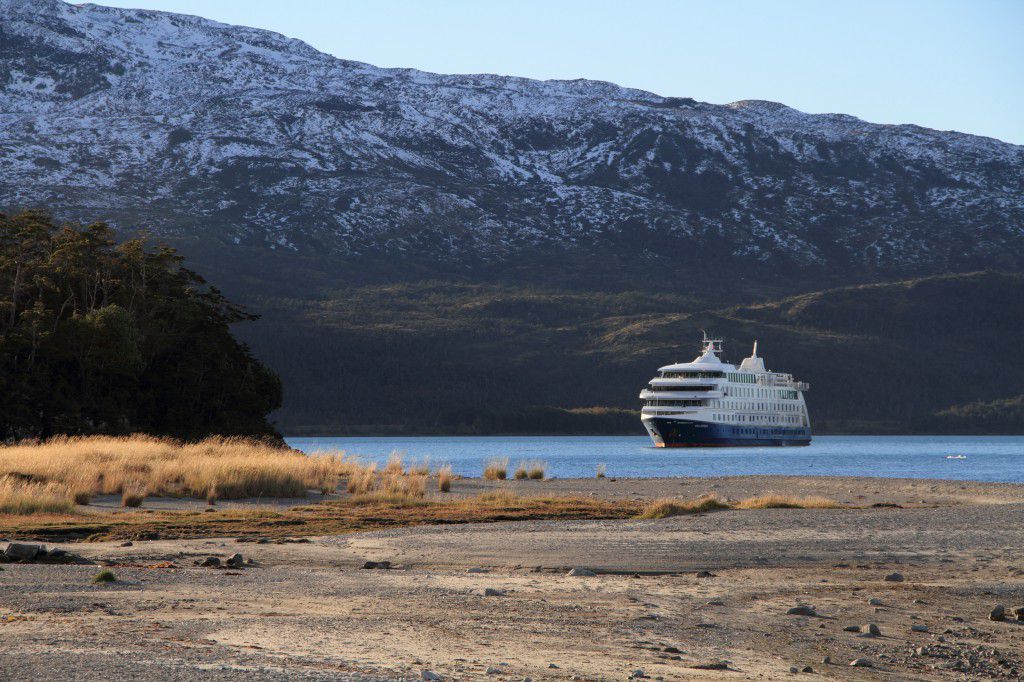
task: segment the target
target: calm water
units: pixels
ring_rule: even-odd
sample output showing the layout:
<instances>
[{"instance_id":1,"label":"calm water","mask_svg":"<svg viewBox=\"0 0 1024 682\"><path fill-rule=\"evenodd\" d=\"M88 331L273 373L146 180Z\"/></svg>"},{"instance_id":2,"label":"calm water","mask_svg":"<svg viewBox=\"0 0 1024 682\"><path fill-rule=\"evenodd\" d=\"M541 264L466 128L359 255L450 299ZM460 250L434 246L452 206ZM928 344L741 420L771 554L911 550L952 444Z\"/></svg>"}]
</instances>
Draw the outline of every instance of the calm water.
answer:
<instances>
[{"instance_id":1,"label":"calm water","mask_svg":"<svg viewBox=\"0 0 1024 682\"><path fill-rule=\"evenodd\" d=\"M484 461L496 457L508 457L512 468L521 460L539 459L546 462L549 477L591 477L600 463L606 464L609 477L711 476L757 474L825 475L931 478L989 481L1024 482L1024 436L815 436L811 446L798 448L714 448L654 449L646 436L606 436L583 437L560 436L554 437L408 437L286 438L291 446L309 453L326 450L343 450L366 460L383 462L393 450L404 454L407 460L429 458L432 465L449 464L457 474L480 477ZM962 455L967 459L949 460L946 455Z\"/></svg>"}]
</instances>

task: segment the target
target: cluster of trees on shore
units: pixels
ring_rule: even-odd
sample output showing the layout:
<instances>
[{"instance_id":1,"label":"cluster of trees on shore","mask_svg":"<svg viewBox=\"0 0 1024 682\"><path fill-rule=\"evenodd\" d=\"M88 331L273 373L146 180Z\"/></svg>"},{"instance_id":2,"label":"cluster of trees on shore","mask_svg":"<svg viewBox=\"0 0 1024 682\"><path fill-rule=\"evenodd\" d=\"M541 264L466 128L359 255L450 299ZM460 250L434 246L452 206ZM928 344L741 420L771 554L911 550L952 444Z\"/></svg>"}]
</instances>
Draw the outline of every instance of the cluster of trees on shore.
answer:
<instances>
[{"instance_id":1,"label":"cluster of trees on shore","mask_svg":"<svg viewBox=\"0 0 1024 682\"><path fill-rule=\"evenodd\" d=\"M0 215L0 388L0 441L71 434L143 432L192 439L212 434L277 436L266 415L281 404L281 385L278 378L231 335L230 325L255 318L183 265L183 258L171 248L149 246L143 237L118 242L107 224L59 225L45 212L31 211L12 216Z\"/></svg>"}]
</instances>

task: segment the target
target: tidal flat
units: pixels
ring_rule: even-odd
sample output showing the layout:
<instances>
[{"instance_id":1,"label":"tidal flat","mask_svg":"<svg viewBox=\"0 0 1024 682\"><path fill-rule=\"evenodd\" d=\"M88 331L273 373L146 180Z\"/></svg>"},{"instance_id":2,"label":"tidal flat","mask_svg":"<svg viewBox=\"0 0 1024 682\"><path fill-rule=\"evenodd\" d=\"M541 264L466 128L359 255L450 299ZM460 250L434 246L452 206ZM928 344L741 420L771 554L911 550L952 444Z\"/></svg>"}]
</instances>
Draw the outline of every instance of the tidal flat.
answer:
<instances>
[{"instance_id":1,"label":"tidal flat","mask_svg":"<svg viewBox=\"0 0 1024 682\"><path fill-rule=\"evenodd\" d=\"M1024 672L1024 626L1013 610L1024 605L1024 485L931 480L752 476L704 479L577 479L505 481L454 480L450 494L431 491L421 503L360 505L362 524L323 532L330 524L295 521L355 508L343 496L286 508L293 501L255 506L219 504L216 512L192 508L199 501L147 499L140 510L108 510L99 499L72 519L109 523L118 518L141 519L91 536L59 536L60 518L51 518L46 533L25 529L40 520L33 516L0 518L0 537L62 548L83 558L80 564L7 563L0 566L0 677L195 679L547 679L763 679L828 677L846 679L1018 679ZM778 497L835 499L837 508L722 509L658 519L635 518L652 499L714 496L733 502L770 494ZM530 517L531 500L572 499L575 516ZM491 516L438 518L436 504L466 509L490 493ZM140 521L177 515L200 520L181 525ZM113 582L91 582L103 567L114 573ZM245 525L224 525L231 514L248 519ZM993 608L1004 606L1003 619L991 620Z\"/></svg>"}]
</instances>

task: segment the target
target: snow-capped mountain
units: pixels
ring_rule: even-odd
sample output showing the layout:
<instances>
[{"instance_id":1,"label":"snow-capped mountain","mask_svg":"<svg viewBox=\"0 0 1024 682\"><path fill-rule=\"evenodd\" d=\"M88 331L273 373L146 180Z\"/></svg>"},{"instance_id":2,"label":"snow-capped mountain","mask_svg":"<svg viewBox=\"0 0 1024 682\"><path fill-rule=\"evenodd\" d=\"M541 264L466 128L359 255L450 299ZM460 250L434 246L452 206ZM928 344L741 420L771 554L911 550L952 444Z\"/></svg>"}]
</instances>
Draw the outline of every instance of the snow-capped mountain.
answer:
<instances>
[{"instance_id":1,"label":"snow-capped mountain","mask_svg":"<svg viewBox=\"0 0 1024 682\"><path fill-rule=\"evenodd\" d=\"M344 255L383 253L447 260L498 260L535 252L612 251L648 259L698 257L711 249L717 258L844 269L942 269L983 264L1024 267L1024 148L987 138L905 125L876 125L843 115L811 115L765 100L715 105L588 81L542 81L490 75L437 75L409 69L384 69L336 58L278 34L176 14L39 0L0 0L0 205L8 209L44 205L81 218L110 217L120 224L143 224L165 232L276 249Z\"/></svg>"}]
</instances>

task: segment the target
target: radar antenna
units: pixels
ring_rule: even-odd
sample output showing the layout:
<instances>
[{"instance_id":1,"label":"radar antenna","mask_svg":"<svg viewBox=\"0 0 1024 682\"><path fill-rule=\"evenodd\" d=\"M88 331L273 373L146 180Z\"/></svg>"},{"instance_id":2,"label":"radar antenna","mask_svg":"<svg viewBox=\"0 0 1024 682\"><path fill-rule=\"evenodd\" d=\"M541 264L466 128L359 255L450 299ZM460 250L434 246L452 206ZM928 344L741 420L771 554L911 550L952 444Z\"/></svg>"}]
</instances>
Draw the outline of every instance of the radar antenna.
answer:
<instances>
[{"instance_id":1,"label":"radar antenna","mask_svg":"<svg viewBox=\"0 0 1024 682\"><path fill-rule=\"evenodd\" d=\"M716 354L721 354L723 341L721 338L711 338L706 331L702 329L703 336L702 351L706 353L710 351Z\"/></svg>"}]
</instances>

